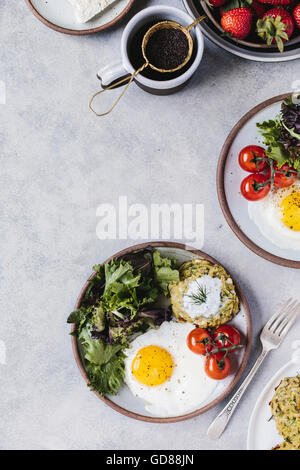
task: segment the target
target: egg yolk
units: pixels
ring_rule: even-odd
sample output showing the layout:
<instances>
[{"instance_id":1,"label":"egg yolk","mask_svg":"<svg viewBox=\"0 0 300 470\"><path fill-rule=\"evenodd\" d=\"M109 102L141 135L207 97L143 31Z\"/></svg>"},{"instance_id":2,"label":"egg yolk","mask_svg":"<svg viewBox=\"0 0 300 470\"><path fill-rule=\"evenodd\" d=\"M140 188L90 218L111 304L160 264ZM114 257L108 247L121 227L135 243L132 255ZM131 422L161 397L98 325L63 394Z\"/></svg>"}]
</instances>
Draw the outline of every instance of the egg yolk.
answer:
<instances>
[{"instance_id":1,"label":"egg yolk","mask_svg":"<svg viewBox=\"0 0 300 470\"><path fill-rule=\"evenodd\" d=\"M171 377L174 366L172 357L167 350L158 346L150 345L139 350L132 363L132 374L139 382L150 387L161 385Z\"/></svg>"},{"instance_id":2,"label":"egg yolk","mask_svg":"<svg viewBox=\"0 0 300 470\"><path fill-rule=\"evenodd\" d=\"M300 231L300 192L295 191L291 193L285 198L284 198L280 206L283 214L282 221L288 228L294 231Z\"/></svg>"}]
</instances>

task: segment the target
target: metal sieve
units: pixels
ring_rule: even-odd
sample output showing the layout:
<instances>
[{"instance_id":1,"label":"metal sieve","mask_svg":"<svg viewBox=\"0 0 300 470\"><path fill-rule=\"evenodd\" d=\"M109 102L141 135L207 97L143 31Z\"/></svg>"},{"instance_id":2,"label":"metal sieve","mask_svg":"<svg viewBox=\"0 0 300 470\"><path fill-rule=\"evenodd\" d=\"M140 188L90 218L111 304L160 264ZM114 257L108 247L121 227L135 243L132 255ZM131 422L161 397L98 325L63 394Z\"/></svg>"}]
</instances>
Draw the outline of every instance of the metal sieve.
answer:
<instances>
[{"instance_id":1,"label":"metal sieve","mask_svg":"<svg viewBox=\"0 0 300 470\"><path fill-rule=\"evenodd\" d=\"M110 113L116 106L134 79L139 74L148 66L154 70L163 73L172 73L180 70L189 62L192 56L194 47L194 42L190 32L190 30L207 17L204 15L196 19L193 23L186 27L175 21L165 20L157 23L148 29L143 38L142 45L142 53L145 60L145 63L130 76L125 78L94 94L90 100L89 107L96 116L104 116ZM184 61L175 68L171 69L166 69L158 68L148 60L147 53L147 46L151 37L157 32L164 29L176 29L183 32L188 42L188 51ZM128 82L126 86L120 95L108 111L100 114L95 111L92 106L94 100L97 96L126 82Z\"/></svg>"}]
</instances>

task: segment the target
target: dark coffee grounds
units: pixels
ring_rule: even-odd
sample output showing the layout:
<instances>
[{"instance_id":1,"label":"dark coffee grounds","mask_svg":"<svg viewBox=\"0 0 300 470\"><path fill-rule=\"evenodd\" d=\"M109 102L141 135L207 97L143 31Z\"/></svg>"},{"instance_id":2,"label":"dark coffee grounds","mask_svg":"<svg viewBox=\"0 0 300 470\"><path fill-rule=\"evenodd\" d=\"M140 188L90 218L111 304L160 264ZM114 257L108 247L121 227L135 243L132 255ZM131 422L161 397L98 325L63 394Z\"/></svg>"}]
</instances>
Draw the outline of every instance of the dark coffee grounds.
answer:
<instances>
[{"instance_id":1,"label":"dark coffee grounds","mask_svg":"<svg viewBox=\"0 0 300 470\"><path fill-rule=\"evenodd\" d=\"M160 69L169 70L175 69L185 61L189 51L189 46L187 37L181 30L173 28L166 28L157 31L150 37L146 49L146 54L147 58L151 64Z\"/></svg>"},{"instance_id":2,"label":"dark coffee grounds","mask_svg":"<svg viewBox=\"0 0 300 470\"><path fill-rule=\"evenodd\" d=\"M143 38L146 33L150 27L157 23L157 21L153 21L145 24L132 35L128 44L128 53L130 61L134 69L136 70L144 64L145 60L142 53L142 44ZM193 63L197 52L197 44L198 43L194 42L193 54L191 59L184 67L179 70L175 72L164 73L156 71L149 67L148 67L141 72L141 75L152 80L161 81L171 80L177 78L188 70ZM165 19L166 18L161 18L161 21Z\"/></svg>"}]
</instances>

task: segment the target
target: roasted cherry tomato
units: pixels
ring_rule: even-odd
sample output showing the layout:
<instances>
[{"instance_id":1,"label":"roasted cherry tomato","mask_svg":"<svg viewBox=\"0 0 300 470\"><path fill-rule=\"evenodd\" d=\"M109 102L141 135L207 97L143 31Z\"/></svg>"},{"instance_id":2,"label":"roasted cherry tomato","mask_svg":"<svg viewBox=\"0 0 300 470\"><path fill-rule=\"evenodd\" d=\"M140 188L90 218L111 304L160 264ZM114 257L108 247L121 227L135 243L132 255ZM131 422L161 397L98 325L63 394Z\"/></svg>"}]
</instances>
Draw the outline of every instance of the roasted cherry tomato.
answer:
<instances>
[{"instance_id":1,"label":"roasted cherry tomato","mask_svg":"<svg viewBox=\"0 0 300 470\"><path fill-rule=\"evenodd\" d=\"M223 348L230 348L235 346L239 346L241 342L240 334L238 330L231 326L227 325L222 325L215 330L213 337L215 344L218 349ZM228 352L230 353L234 351L234 348L233 350Z\"/></svg>"},{"instance_id":2,"label":"roasted cherry tomato","mask_svg":"<svg viewBox=\"0 0 300 470\"><path fill-rule=\"evenodd\" d=\"M219 352L211 355L207 360L205 366L205 371L207 375L211 378L216 380L220 380L224 379L229 375L231 368L231 362L228 356L225 356L223 352Z\"/></svg>"},{"instance_id":3,"label":"roasted cherry tomato","mask_svg":"<svg viewBox=\"0 0 300 470\"><path fill-rule=\"evenodd\" d=\"M239 163L242 169L248 172L253 173L257 173L261 172L267 168L267 160L259 160L260 158L267 159L266 152L265 154L265 149L259 146L253 145L249 145L242 149L239 154ZM257 159L257 164L254 160Z\"/></svg>"},{"instance_id":4,"label":"roasted cherry tomato","mask_svg":"<svg viewBox=\"0 0 300 470\"><path fill-rule=\"evenodd\" d=\"M202 328L196 328L190 332L187 338L187 344L190 350L195 353L198 354L205 355L206 353L211 351L213 346L208 342L212 342L212 337L208 331Z\"/></svg>"},{"instance_id":5,"label":"roasted cherry tomato","mask_svg":"<svg viewBox=\"0 0 300 470\"><path fill-rule=\"evenodd\" d=\"M296 181L297 177L297 171L293 168L288 165L289 164L285 164L280 168L278 168L278 166L276 162L274 162L274 171L275 169L274 178L274 186L282 188L290 186ZM269 168L268 173L268 179L272 178L271 177L271 168Z\"/></svg>"},{"instance_id":6,"label":"roasted cherry tomato","mask_svg":"<svg viewBox=\"0 0 300 470\"><path fill-rule=\"evenodd\" d=\"M270 184L267 177L261 174L251 174L244 179L241 184L241 193L246 199L250 201L254 201L262 199L267 196L270 190Z\"/></svg>"}]
</instances>

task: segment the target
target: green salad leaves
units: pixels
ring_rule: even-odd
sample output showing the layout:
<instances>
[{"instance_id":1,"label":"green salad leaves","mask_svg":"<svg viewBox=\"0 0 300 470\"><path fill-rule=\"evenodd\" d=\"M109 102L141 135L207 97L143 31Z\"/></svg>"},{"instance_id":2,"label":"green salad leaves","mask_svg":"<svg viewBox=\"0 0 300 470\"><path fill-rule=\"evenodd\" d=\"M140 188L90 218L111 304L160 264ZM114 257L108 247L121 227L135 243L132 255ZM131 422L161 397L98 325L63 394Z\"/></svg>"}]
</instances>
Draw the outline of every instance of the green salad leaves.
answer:
<instances>
[{"instance_id":1,"label":"green salad leaves","mask_svg":"<svg viewBox=\"0 0 300 470\"><path fill-rule=\"evenodd\" d=\"M257 125L268 149L266 153L268 157L269 157L276 161L279 167L286 163L290 166L298 170L300 176L300 104L293 103L291 97L289 97L282 103L280 115L273 120L265 121L262 123L257 123Z\"/></svg>"},{"instance_id":2,"label":"green salad leaves","mask_svg":"<svg viewBox=\"0 0 300 470\"><path fill-rule=\"evenodd\" d=\"M161 256L160 252L150 247L141 251L126 255L119 259L114 259L104 265L94 266L95 275L90 281L80 308L70 314L67 322L76 324L75 336L77 337L81 356L90 380L89 386L103 396L116 394L123 382L124 376L124 349L129 345L132 335L145 332L150 328L157 328L165 321L170 321L172 314L170 308L159 308L156 304L159 294L169 295L168 285L173 281L179 281L179 272L176 268L175 260Z\"/></svg>"},{"instance_id":3,"label":"green salad leaves","mask_svg":"<svg viewBox=\"0 0 300 470\"><path fill-rule=\"evenodd\" d=\"M92 323L89 322L81 331L78 337L79 344L83 354L88 375L90 379L90 389L98 391L101 395L114 394L120 387L124 377L124 360L125 356L122 351L123 345L119 344L109 345L111 344L106 344L100 339L92 339L91 332L93 327Z\"/></svg>"},{"instance_id":4,"label":"green salad leaves","mask_svg":"<svg viewBox=\"0 0 300 470\"><path fill-rule=\"evenodd\" d=\"M175 263L174 259L162 258L160 254L157 250L153 252L154 273L156 282L160 289L163 294L167 296L169 294L168 287L170 282L174 281L179 282L179 274L178 270L174 269L175 267Z\"/></svg>"}]
</instances>

